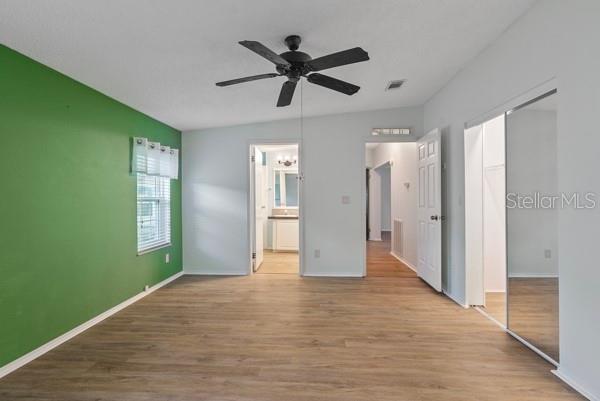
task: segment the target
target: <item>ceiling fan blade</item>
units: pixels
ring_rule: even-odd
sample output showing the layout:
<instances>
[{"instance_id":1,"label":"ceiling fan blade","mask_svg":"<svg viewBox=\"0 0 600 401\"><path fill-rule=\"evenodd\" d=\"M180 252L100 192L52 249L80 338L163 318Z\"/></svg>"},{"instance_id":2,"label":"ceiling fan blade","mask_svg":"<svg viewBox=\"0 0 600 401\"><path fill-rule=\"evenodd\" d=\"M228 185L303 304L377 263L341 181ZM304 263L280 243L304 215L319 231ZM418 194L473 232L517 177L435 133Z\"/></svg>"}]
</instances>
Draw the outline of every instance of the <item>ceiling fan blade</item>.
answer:
<instances>
[{"instance_id":1,"label":"ceiling fan blade","mask_svg":"<svg viewBox=\"0 0 600 401\"><path fill-rule=\"evenodd\" d=\"M291 65L290 63L274 52L259 42L255 41L240 41L239 44L245 47L261 56L275 64L279 66L286 67L290 67Z\"/></svg>"},{"instance_id":2,"label":"ceiling fan blade","mask_svg":"<svg viewBox=\"0 0 600 401\"><path fill-rule=\"evenodd\" d=\"M320 71L326 69L340 66L355 63L369 60L368 53L359 47L354 48L317 58L312 60L307 63L312 71Z\"/></svg>"},{"instance_id":3,"label":"ceiling fan blade","mask_svg":"<svg viewBox=\"0 0 600 401\"><path fill-rule=\"evenodd\" d=\"M318 85L349 95L352 95L358 91L360 87L338 79L332 77L317 73L312 74L308 75L307 80L312 83Z\"/></svg>"},{"instance_id":4,"label":"ceiling fan blade","mask_svg":"<svg viewBox=\"0 0 600 401\"><path fill-rule=\"evenodd\" d=\"M290 105L292 100L295 89L297 82L293 81L288 81L283 84L281 89L277 104L277 107L281 107Z\"/></svg>"},{"instance_id":5,"label":"ceiling fan blade","mask_svg":"<svg viewBox=\"0 0 600 401\"><path fill-rule=\"evenodd\" d=\"M242 83L251 81L263 79L276 77L280 75L276 73L266 73L268 74L263 74L252 76L241 78L225 81L219 82L215 84L220 87L227 86Z\"/></svg>"}]
</instances>

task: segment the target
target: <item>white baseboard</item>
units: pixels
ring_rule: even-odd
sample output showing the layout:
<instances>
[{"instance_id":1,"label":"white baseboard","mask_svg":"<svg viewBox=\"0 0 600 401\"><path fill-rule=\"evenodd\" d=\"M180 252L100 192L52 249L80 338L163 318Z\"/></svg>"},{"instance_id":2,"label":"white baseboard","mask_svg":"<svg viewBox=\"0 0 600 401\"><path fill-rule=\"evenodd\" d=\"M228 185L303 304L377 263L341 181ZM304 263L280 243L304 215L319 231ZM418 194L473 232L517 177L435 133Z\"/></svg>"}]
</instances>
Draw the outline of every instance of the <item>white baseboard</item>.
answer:
<instances>
[{"instance_id":1,"label":"white baseboard","mask_svg":"<svg viewBox=\"0 0 600 401\"><path fill-rule=\"evenodd\" d=\"M408 267L416 273L417 273L417 271L416 267L409 262L403 258L397 255L392 251L390 254Z\"/></svg>"},{"instance_id":2,"label":"white baseboard","mask_svg":"<svg viewBox=\"0 0 600 401\"><path fill-rule=\"evenodd\" d=\"M213 275L224 276L243 276L249 274L249 270L243 271L224 271L221 269L208 269L204 268L184 267L183 274L188 275L210 275L215 276Z\"/></svg>"},{"instance_id":3,"label":"white baseboard","mask_svg":"<svg viewBox=\"0 0 600 401\"><path fill-rule=\"evenodd\" d=\"M373 238L369 238L368 241L382 241L381 237L375 238L374 236Z\"/></svg>"},{"instance_id":4,"label":"white baseboard","mask_svg":"<svg viewBox=\"0 0 600 401\"><path fill-rule=\"evenodd\" d=\"M314 273L306 272L303 275L303 277L322 277L343 278L362 278L365 276L362 274L347 273L333 272L318 272Z\"/></svg>"},{"instance_id":5,"label":"white baseboard","mask_svg":"<svg viewBox=\"0 0 600 401\"><path fill-rule=\"evenodd\" d=\"M582 395L591 401L600 401L600 396L597 396L589 392L581 386L568 375L564 374L560 368L551 371L552 373Z\"/></svg>"},{"instance_id":6,"label":"white baseboard","mask_svg":"<svg viewBox=\"0 0 600 401\"><path fill-rule=\"evenodd\" d=\"M37 358L88 329L104 320L114 314L169 283L185 274L181 271L143 291L89 320L72 329L13 361L1 367L0 368L0 378L1 378L18 369Z\"/></svg>"},{"instance_id":7,"label":"white baseboard","mask_svg":"<svg viewBox=\"0 0 600 401\"><path fill-rule=\"evenodd\" d=\"M558 278L559 276L558 274L550 273L510 273L508 278Z\"/></svg>"}]
</instances>

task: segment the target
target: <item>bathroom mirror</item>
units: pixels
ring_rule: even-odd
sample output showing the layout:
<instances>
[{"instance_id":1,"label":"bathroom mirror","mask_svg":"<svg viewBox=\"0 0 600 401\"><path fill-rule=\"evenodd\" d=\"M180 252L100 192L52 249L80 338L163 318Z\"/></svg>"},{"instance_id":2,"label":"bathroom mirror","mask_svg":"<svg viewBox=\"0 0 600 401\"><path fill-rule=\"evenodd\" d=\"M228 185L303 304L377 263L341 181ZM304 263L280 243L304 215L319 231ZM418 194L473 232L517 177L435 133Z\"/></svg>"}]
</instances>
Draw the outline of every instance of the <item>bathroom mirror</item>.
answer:
<instances>
[{"instance_id":1,"label":"bathroom mirror","mask_svg":"<svg viewBox=\"0 0 600 401\"><path fill-rule=\"evenodd\" d=\"M291 208L298 207L298 172L295 170L276 170L274 176L274 203L275 207L286 207Z\"/></svg>"},{"instance_id":2,"label":"bathroom mirror","mask_svg":"<svg viewBox=\"0 0 600 401\"><path fill-rule=\"evenodd\" d=\"M526 103L507 113L506 118L506 211L508 319L508 329L555 362L559 362L559 320L558 229L558 210L562 205L549 202L550 197L558 195L557 174L557 125L556 90Z\"/></svg>"}]
</instances>

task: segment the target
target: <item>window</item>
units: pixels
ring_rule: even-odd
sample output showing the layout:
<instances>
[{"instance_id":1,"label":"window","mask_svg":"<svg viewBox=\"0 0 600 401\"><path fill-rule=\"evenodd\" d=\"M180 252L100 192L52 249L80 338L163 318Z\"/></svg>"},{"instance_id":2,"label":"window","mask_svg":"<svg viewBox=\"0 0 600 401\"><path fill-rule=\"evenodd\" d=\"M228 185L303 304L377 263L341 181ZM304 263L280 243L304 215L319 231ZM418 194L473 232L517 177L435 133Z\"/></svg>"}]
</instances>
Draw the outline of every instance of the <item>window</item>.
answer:
<instances>
[{"instance_id":1,"label":"window","mask_svg":"<svg viewBox=\"0 0 600 401\"><path fill-rule=\"evenodd\" d=\"M138 242L137 249L139 254L164 246L170 245L171 237L171 232L170 177L152 176L141 173L137 173L137 236Z\"/></svg>"}]
</instances>

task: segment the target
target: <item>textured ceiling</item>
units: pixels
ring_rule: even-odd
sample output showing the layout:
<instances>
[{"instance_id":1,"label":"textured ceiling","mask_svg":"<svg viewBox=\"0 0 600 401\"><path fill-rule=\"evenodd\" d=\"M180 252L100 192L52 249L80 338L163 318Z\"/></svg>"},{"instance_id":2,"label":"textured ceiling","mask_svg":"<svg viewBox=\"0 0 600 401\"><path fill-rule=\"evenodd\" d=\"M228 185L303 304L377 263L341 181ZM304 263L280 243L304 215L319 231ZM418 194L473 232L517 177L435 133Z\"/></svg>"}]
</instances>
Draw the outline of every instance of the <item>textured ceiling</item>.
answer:
<instances>
[{"instance_id":1,"label":"textured ceiling","mask_svg":"<svg viewBox=\"0 0 600 401\"><path fill-rule=\"evenodd\" d=\"M276 108L275 103L283 77L220 88L213 84L218 81L274 71L272 64L237 44L238 40L258 40L280 53L285 50L282 40L287 34L300 34L304 40L300 49L315 57L357 46L367 49L371 58L368 62L327 70L326 74L355 83L363 88L351 97L303 82L303 107L305 116L417 105L422 104L445 84L469 60L484 48L531 6L533 0L313 0L294 1L272 0L213 0L209 1L187 0L104 0L92 1L70 0L0 0L0 42L74 78L128 105L176 128L184 130L297 117L300 112L300 87L290 108ZM407 83L398 91L384 91L387 82L394 79L407 79Z\"/></svg>"}]
</instances>

